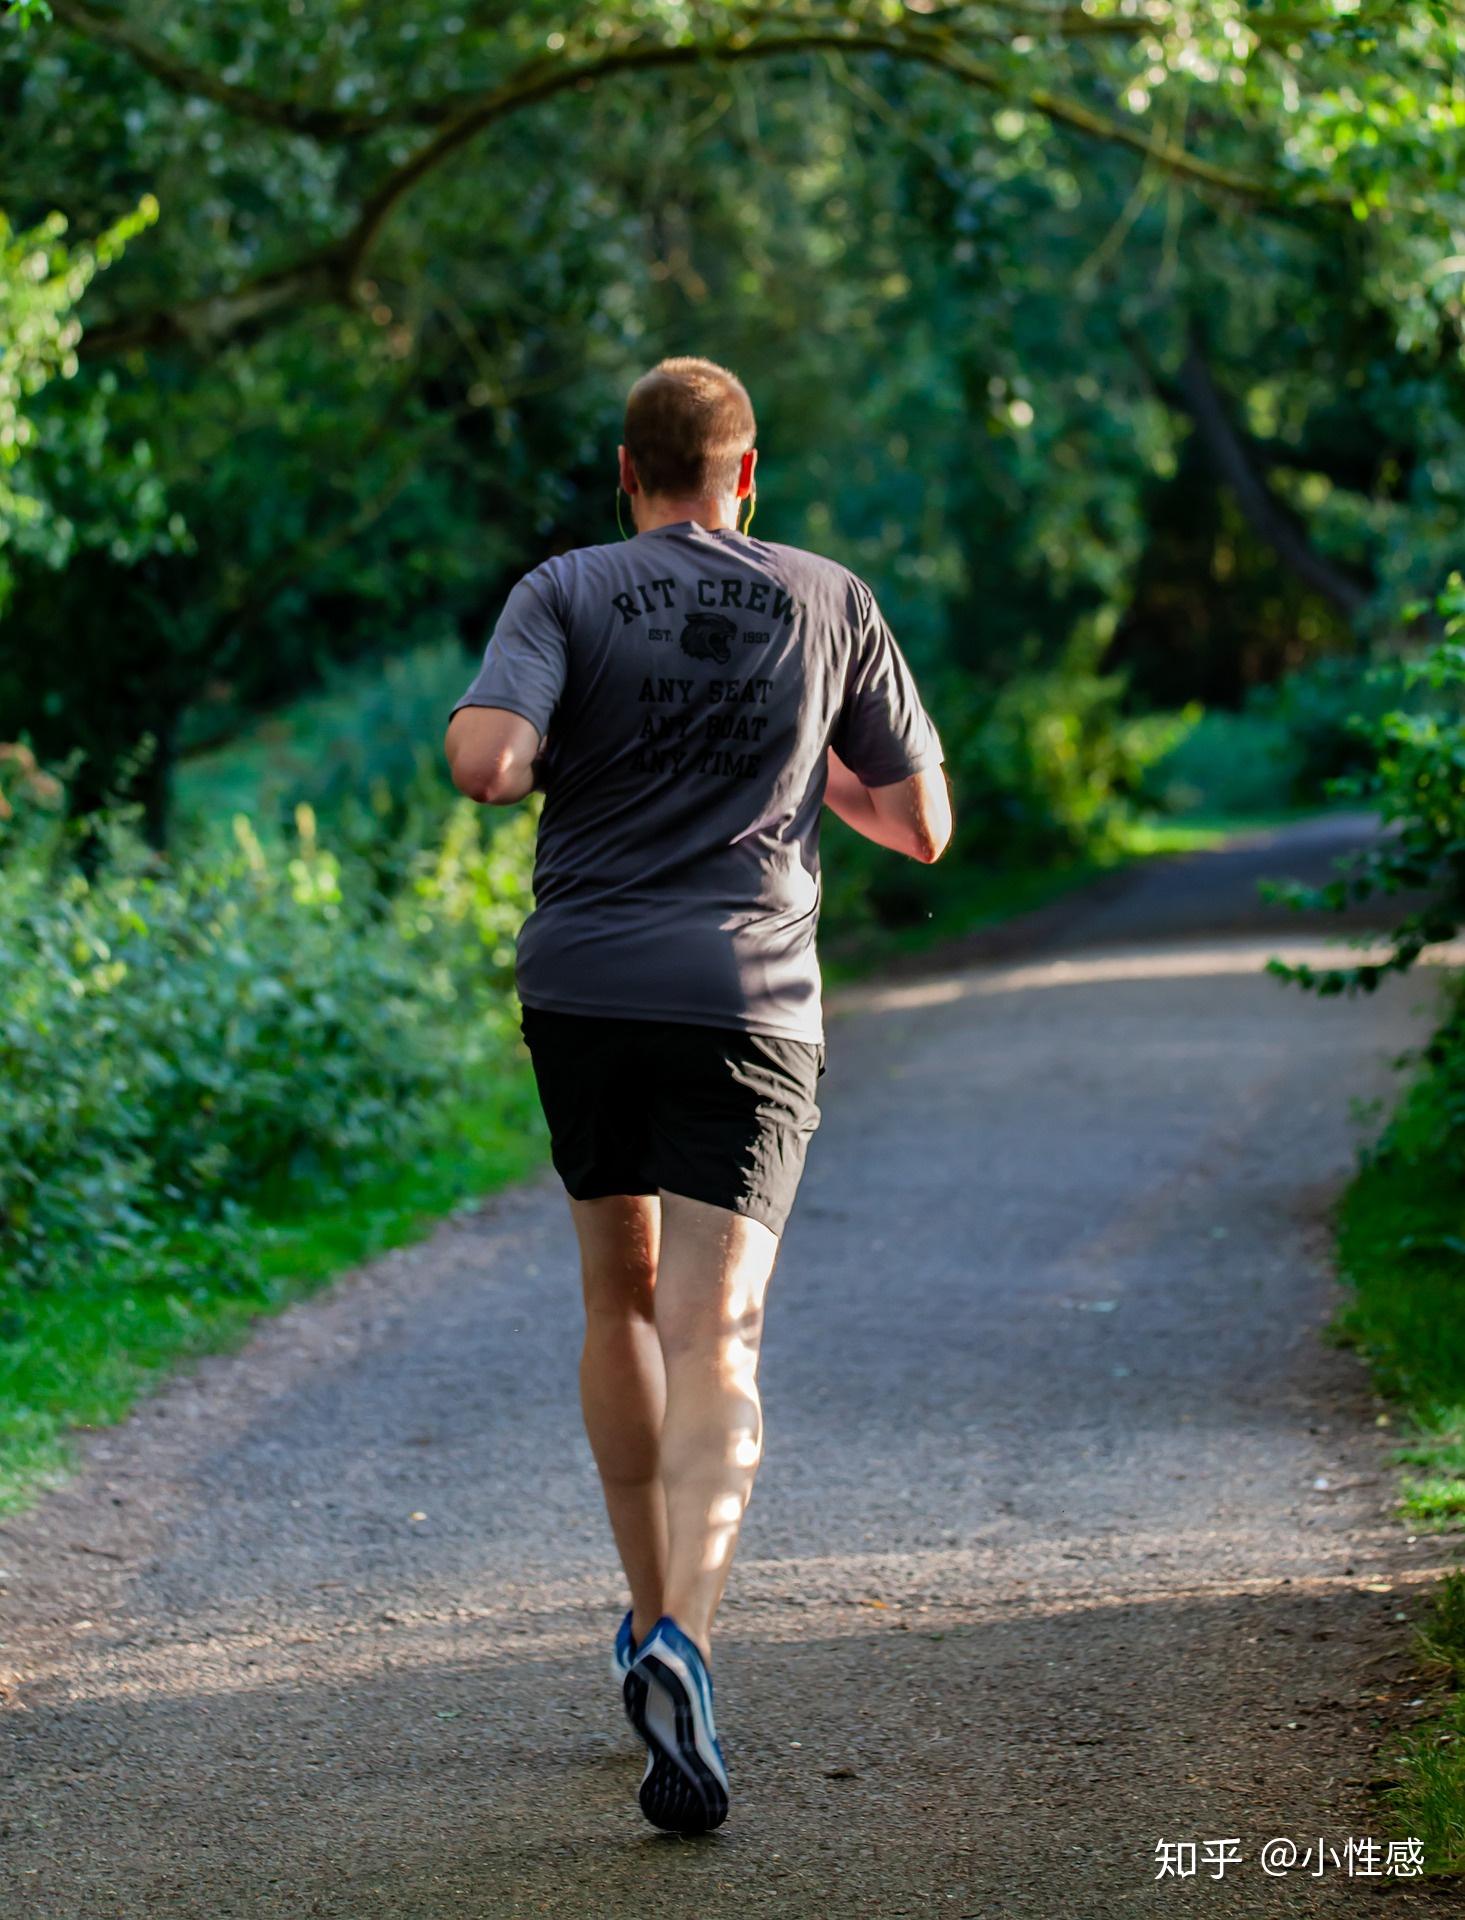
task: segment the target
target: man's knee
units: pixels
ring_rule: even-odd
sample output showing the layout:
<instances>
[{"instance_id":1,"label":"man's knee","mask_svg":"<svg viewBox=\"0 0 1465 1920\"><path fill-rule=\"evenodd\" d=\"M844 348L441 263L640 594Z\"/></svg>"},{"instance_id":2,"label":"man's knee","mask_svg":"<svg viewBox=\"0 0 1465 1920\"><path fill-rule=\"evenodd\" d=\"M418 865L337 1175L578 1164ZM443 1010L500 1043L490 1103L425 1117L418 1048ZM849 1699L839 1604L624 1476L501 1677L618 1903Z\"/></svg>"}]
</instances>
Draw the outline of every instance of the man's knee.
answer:
<instances>
[{"instance_id":1,"label":"man's knee","mask_svg":"<svg viewBox=\"0 0 1465 1920\"><path fill-rule=\"evenodd\" d=\"M764 1317L761 1305L745 1304L735 1310L729 1307L662 1316L658 1321L658 1331L667 1364L694 1363L732 1383L750 1382L756 1370Z\"/></svg>"},{"instance_id":2,"label":"man's knee","mask_svg":"<svg viewBox=\"0 0 1465 1920\"><path fill-rule=\"evenodd\" d=\"M607 1332L631 1323L655 1323L655 1270L629 1272L621 1270L611 1274L585 1272L583 1276L584 1305L587 1330Z\"/></svg>"},{"instance_id":3,"label":"man's knee","mask_svg":"<svg viewBox=\"0 0 1465 1920\"><path fill-rule=\"evenodd\" d=\"M617 1247L583 1249L581 1262L582 1288L587 1319L609 1323L653 1319L655 1310L656 1264L651 1251L642 1243L629 1242Z\"/></svg>"}]
</instances>

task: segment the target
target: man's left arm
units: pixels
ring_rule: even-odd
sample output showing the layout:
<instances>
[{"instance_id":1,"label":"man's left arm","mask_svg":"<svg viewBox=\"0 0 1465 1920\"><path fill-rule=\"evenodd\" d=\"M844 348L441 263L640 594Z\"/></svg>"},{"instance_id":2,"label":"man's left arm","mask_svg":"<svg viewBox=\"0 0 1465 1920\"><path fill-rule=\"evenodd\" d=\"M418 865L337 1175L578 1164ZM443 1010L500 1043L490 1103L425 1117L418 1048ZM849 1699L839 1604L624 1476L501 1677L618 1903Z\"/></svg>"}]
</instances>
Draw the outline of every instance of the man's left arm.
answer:
<instances>
[{"instance_id":1,"label":"man's left arm","mask_svg":"<svg viewBox=\"0 0 1465 1920\"><path fill-rule=\"evenodd\" d=\"M951 839L953 821L949 786L940 763L895 781L868 788L829 748L825 803L846 824L869 841L929 865L940 857Z\"/></svg>"},{"instance_id":2,"label":"man's left arm","mask_svg":"<svg viewBox=\"0 0 1465 1920\"><path fill-rule=\"evenodd\" d=\"M953 824L950 788L941 764L943 757L939 736L923 705L910 670L867 585L855 579L852 612L854 647L850 677L828 747L825 802L835 814L868 840L928 864L938 858L951 838Z\"/></svg>"}]
</instances>

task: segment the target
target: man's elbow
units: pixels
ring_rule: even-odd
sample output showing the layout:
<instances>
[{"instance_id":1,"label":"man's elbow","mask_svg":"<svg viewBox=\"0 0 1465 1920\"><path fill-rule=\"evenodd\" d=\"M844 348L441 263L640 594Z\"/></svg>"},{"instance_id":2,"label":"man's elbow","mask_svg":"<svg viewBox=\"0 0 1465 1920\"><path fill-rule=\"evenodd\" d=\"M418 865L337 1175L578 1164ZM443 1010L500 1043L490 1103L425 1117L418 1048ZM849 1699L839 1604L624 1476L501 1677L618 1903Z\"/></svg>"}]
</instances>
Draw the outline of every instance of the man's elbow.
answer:
<instances>
[{"instance_id":1,"label":"man's elbow","mask_svg":"<svg viewBox=\"0 0 1465 1920\"><path fill-rule=\"evenodd\" d=\"M922 864L934 864L948 848L953 833L949 824L943 828L925 827L918 829L914 843L910 850L912 857Z\"/></svg>"},{"instance_id":2,"label":"man's elbow","mask_svg":"<svg viewBox=\"0 0 1465 1920\"><path fill-rule=\"evenodd\" d=\"M512 791L503 779L491 778L473 786L469 791L469 797L480 805L497 806L510 804L522 796L516 787Z\"/></svg>"},{"instance_id":3,"label":"man's elbow","mask_svg":"<svg viewBox=\"0 0 1465 1920\"><path fill-rule=\"evenodd\" d=\"M948 793L941 792L934 796L935 804L922 808L917 815L914 836L913 857L923 864L930 865L937 861L950 845L954 829L954 817Z\"/></svg>"},{"instance_id":4,"label":"man's elbow","mask_svg":"<svg viewBox=\"0 0 1465 1920\"><path fill-rule=\"evenodd\" d=\"M521 772L504 757L485 764L470 764L461 760L450 764L450 775L457 791L480 805L502 805L511 803L524 795Z\"/></svg>"},{"instance_id":5,"label":"man's elbow","mask_svg":"<svg viewBox=\"0 0 1465 1920\"><path fill-rule=\"evenodd\" d=\"M950 786L940 766L913 775L906 788L906 852L919 863L929 865L941 857L952 839L954 814Z\"/></svg>"}]
</instances>

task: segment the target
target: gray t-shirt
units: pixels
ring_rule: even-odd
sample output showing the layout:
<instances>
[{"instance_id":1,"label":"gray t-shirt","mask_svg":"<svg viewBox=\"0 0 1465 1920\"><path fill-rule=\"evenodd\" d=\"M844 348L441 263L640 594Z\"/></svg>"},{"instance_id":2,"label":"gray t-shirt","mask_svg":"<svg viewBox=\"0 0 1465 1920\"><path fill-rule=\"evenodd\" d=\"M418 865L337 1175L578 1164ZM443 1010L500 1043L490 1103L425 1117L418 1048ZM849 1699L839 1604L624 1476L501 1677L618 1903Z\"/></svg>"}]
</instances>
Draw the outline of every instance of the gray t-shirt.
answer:
<instances>
[{"instance_id":1,"label":"gray t-shirt","mask_svg":"<svg viewBox=\"0 0 1465 1920\"><path fill-rule=\"evenodd\" d=\"M943 751L908 668L866 585L842 566L813 553L687 522L551 558L512 588L472 685L457 703L514 710L544 735L540 783L544 791L534 874L535 907L518 941L517 984L525 1005L574 1013L703 1023L818 1043L823 1035L815 937L820 897L818 841L829 745L868 787L893 783L940 762Z\"/></svg>"}]
</instances>

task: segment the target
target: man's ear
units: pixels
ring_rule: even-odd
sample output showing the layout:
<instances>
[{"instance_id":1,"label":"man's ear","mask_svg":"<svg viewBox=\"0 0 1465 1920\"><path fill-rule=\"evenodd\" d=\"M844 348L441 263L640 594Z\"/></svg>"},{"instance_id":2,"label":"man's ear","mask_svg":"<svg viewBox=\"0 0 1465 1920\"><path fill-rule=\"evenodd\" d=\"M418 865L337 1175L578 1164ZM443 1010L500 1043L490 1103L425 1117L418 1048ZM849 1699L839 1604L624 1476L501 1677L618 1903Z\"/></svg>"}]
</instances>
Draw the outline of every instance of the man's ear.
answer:
<instances>
[{"instance_id":1,"label":"man's ear","mask_svg":"<svg viewBox=\"0 0 1465 1920\"><path fill-rule=\"evenodd\" d=\"M747 498L753 489L754 475L757 456L757 448L749 448L742 457L736 491L736 497L741 500Z\"/></svg>"},{"instance_id":2,"label":"man's ear","mask_svg":"<svg viewBox=\"0 0 1465 1920\"><path fill-rule=\"evenodd\" d=\"M619 445L618 450L619 484L625 493L633 494L639 491L639 482L633 465L624 445Z\"/></svg>"}]
</instances>

